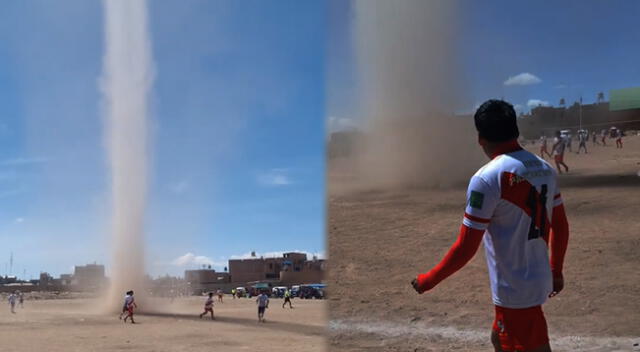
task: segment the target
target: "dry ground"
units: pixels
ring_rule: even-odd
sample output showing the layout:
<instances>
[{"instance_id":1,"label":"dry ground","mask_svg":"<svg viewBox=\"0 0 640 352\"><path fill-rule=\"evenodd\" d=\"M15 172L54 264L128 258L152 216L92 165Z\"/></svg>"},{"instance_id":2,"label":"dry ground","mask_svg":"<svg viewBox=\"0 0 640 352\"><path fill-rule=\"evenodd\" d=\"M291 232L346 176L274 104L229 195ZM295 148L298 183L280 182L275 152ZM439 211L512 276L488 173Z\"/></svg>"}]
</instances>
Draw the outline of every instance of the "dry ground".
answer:
<instances>
[{"instance_id":1,"label":"dry ground","mask_svg":"<svg viewBox=\"0 0 640 352\"><path fill-rule=\"evenodd\" d=\"M97 299L82 299L27 301L24 309L17 308L17 314L10 314L7 302L2 302L0 313L0 351L6 352L53 351L134 351L138 352L157 351L187 351L191 352L216 350L225 351L326 351L326 306L324 301L293 299L294 309L281 309L282 299L273 299L266 313L267 323L257 323L257 308L254 300L246 299L234 300L225 296L225 303L215 305L216 321L205 318L201 320L196 316L202 311L204 298L193 297L177 300L172 303L165 301L154 306L172 313L162 313L135 316L137 325L125 324L115 316L96 313Z\"/></svg>"},{"instance_id":2,"label":"dry ground","mask_svg":"<svg viewBox=\"0 0 640 352\"><path fill-rule=\"evenodd\" d=\"M489 335L493 315L487 271L482 248L467 266L431 291L420 296L408 284L417 273L425 272L440 260L455 239L463 215L466 185L445 189L420 189L347 193L332 177L333 173L343 176L345 172L335 172L330 163L329 230L330 276L330 349L337 351L379 350L384 351L492 351ZM571 236L565 264L566 289L558 296L549 300L544 306L555 351L625 351L640 350L635 344L640 342L640 136L625 138L625 148L620 150L611 145L606 147L591 147L588 155L568 154L565 159L571 169L569 174L560 176L560 184L570 225Z\"/></svg>"}]
</instances>

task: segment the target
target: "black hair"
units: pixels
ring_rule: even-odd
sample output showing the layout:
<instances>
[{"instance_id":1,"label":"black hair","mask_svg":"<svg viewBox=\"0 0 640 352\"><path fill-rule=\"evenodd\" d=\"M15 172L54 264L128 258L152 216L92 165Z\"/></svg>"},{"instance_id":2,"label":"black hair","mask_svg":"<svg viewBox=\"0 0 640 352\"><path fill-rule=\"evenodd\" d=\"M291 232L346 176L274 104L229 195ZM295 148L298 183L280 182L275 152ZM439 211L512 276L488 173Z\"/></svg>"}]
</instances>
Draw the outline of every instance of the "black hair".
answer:
<instances>
[{"instance_id":1,"label":"black hair","mask_svg":"<svg viewBox=\"0 0 640 352\"><path fill-rule=\"evenodd\" d=\"M515 139L519 137L519 132L517 124L517 119L515 111L511 104L502 100L491 99L483 103L476 111L474 115L475 126L478 132L479 136L490 142L503 142Z\"/></svg>"}]
</instances>

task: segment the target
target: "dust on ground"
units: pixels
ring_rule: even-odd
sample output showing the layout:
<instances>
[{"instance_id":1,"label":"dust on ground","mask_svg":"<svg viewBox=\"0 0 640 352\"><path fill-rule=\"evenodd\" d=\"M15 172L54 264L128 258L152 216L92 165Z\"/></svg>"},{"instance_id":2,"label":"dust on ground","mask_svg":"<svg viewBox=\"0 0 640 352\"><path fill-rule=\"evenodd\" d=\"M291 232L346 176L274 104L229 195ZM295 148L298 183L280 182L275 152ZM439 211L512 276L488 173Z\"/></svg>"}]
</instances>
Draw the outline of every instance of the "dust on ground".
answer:
<instances>
[{"instance_id":1,"label":"dust on ground","mask_svg":"<svg viewBox=\"0 0 640 352\"><path fill-rule=\"evenodd\" d=\"M24 308L16 308L17 314L10 313L8 304L4 303L0 312L0 350L8 352L51 351L134 351L138 352L163 351L187 351L191 352L216 350L231 351L274 351L279 350L302 351L326 351L326 303L321 300L293 300L294 309L282 308L282 299L272 299L265 315L266 323L258 323L255 299L232 299L227 295L223 303L216 303L214 307L216 320L212 321L208 318L197 318L203 309L205 297L193 297L177 299L171 303L168 299L155 301L153 307L139 307L156 313L135 315L136 324L123 323L116 315L101 314L101 305L98 299L76 299L27 301Z\"/></svg>"}]
</instances>

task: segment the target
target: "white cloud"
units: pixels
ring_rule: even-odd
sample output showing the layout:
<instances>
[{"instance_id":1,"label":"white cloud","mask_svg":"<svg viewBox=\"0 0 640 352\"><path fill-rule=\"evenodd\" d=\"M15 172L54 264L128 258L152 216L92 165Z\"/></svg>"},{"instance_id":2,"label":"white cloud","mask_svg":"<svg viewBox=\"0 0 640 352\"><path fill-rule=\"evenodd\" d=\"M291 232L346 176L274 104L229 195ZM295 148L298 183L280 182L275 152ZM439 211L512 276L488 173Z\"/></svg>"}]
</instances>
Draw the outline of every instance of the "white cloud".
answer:
<instances>
[{"instance_id":1,"label":"white cloud","mask_svg":"<svg viewBox=\"0 0 640 352\"><path fill-rule=\"evenodd\" d=\"M281 186L288 185L292 183L292 181L288 175L287 176L288 170L286 169L275 168L258 176L258 182L263 185L270 186Z\"/></svg>"},{"instance_id":2,"label":"white cloud","mask_svg":"<svg viewBox=\"0 0 640 352\"><path fill-rule=\"evenodd\" d=\"M549 102L538 99L529 99L527 103L527 105L530 109L533 108L540 106L550 106Z\"/></svg>"},{"instance_id":3,"label":"white cloud","mask_svg":"<svg viewBox=\"0 0 640 352\"><path fill-rule=\"evenodd\" d=\"M215 262L210 258L205 256L197 255L190 252L185 254L172 260L170 264L176 266L180 267L199 266L205 265L220 266L226 266L226 263Z\"/></svg>"},{"instance_id":4,"label":"white cloud","mask_svg":"<svg viewBox=\"0 0 640 352\"><path fill-rule=\"evenodd\" d=\"M188 190L190 186L190 182L187 180L183 180L176 183L169 185L169 190L174 193L179 195L184 193Z\"/></svg>"},{"instance_id":5,"label":"white cloud","mask_svg":"<svg viewBox=\"0 0 640 352\"><path fill-rule=\"evenodd\" d=\"M20 223L24 222L25 219L21 217L19 217L15 219L15 223Z\"/></svg>"},{"instance_id":6,"label":"white cloud","mask_svg":"<svg viewBox=\"0 0 640 352\"><path fill-rule=\"evenodd\" d=\"M530 73L524 72L524 73L517 74L519 75L509 77L504 83L504 85L508 86L515 85L528 85L537 84L541 82L542 82L541 79L534 75Z\"/></svg>"},{"instance_id":7,"label":"white cloud","mask_svg":"<svg viewBox=\"0 0 640 352\"><path fill-rule=\"evenodd\" d=\"M567 85L563 84L560 84L553 87L556 89L563 89L567 88Z\"/></svg>"}]
</instances>

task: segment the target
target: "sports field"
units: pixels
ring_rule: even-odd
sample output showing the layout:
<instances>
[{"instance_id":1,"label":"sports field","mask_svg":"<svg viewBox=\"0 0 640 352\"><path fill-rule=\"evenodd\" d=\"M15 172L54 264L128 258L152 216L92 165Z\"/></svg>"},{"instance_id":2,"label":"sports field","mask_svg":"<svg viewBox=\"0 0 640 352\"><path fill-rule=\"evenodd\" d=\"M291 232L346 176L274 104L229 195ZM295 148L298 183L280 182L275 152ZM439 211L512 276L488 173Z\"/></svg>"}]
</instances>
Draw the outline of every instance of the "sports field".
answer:
<instances>
[{"instance_id":1,"label":"sports field","mask_svg":"<svg viewBox=\"0 0 640 352\"><path fill-rule=\"evenodd\" d=\"M483 249L461 270L424 295L417 295L409 283L416 274L427 271L442 258L456 238L464 210L466 183L447 189L404 189L392 191L361 191L349 193L337 184L333 188L332 173L337 170L330 164L329 228L330 276L330 350L337 351L377 350L382 351L493 351L489 338L493 314L489 283ZM553 351L640 351L640 319L640 162L640 136L624 138L624 149L616 149L612 139L607 147L589 145L589 155L576 155L577 143L573 145L574 152L564 155L571 172L559 180L570 226L570 241L564 268L565 290L542 306L547 318ZM537 152L538 146L530 145L531 150Z\"/></svg>"},{"instance_id":2,"label":"sports field","mask_svg":"<svg viewBox=\"0 0 640 352\"><path fill-rule=\"evenodd\" d=\"M137 325L125 324L115 315L108 315L97 312L96 306L101 305L98 299L74 299L26 301L24 309L16 308L17 314L11 314L5 301L0 312L0 351L6 352L81 351L134 351L139 352L162 351L265 351L269 350L308 351L326 351L326 322L325 301L293 299L294 309L282 309L282 299L272 299L265 315L266 323L258 323L255 299L232 299L227 296L223 304L215 303L216 322L207 318L199 319L198 314L202 311L204 298L194 297L178 299L171 303L167 300L157 301L150 308L164 311L165 313L135 315Z\"/></svg>"}]
</instances>

